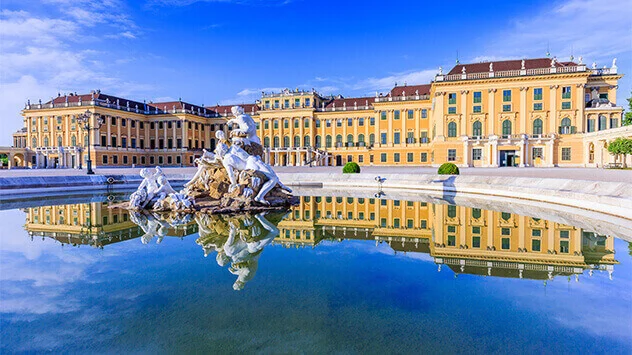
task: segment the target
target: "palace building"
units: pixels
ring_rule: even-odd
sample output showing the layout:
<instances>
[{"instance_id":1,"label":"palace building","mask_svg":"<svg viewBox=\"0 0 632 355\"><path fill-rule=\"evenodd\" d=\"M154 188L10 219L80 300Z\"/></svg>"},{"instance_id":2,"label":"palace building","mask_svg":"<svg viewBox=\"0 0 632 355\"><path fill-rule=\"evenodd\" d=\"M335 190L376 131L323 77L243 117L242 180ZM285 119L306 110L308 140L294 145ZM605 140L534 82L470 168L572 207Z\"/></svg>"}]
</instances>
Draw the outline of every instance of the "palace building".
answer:
<instances>
[{"instance_id":1,"label":"palace building","mask_svg":"<svg viewBox=\"0 0 632 355\"><path fill-rule=\"evenodd\" d=\"M324 96L315 91L288 90L278 93L262 93L261 99L252 104L242 105L258 124L259 134L265 149L264 161L277 166L298 165L342 165L350 160L365 165L437 166L447 161L463 167L537 166L600 167L613 162L615 158L607 152L608 143L618 137L632 137L632 126L621 126L623 108L617 105L617 82L621 78L614 60L610 68L587 67L581 60L564 62L552 57L455 65L447 74L441 68L431 83L415 85L396 85L392 90L369 97ZM14 146L0 151L10 156L10 165L37 168L77 168L85 166L88 135L77 122L77 117L89 109L93 125L100 116L105 121L98 130L90 131L91 158L95 167L145 165L190 166L204 148L215 148L215 131L232 129L224 124L231 117L230 105L206 107L183 102L139 102L95 92L88 94L59 95L44 103L28 103L22 113L25 128L14 134Z\"/></svg>"}]
</instances>

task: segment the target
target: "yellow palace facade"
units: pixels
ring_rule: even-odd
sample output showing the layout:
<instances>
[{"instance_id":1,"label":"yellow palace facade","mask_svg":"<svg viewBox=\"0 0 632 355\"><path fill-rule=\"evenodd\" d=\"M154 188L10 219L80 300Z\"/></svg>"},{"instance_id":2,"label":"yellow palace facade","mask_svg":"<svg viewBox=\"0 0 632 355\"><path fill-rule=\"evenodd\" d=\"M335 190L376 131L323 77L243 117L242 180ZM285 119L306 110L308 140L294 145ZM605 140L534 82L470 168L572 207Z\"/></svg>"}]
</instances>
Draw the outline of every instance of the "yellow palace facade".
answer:
<instances>
[{"instance_id":1,"label":"yellow palace facade","mask_svg":"<svg viewBox=\"0 0 632 355\"><path fill-rule=\"evenodd\" d=\"M610 68L589 67L581 62L564 62L546 58L456 65L447 74L440 68L432 83L417 85L397 85L389 92L367 97L322 96L315 91L285 90L279 93L262 93L261 99L252 104L242 105L257 123L264 148L264 160L276 166L295 165L342 165L350 160L365 165L391 165L436 166L448 161L464 167L532 166L566 166L601 167L614 161L607 151L608 143L619 136L632 137L632 126L621 127L623 108L617 105L617 84L621 76L614 60ZM28 103L22 113L25 128L14 134L14 147L0 151L9 155L11 165L38 168L65 167L69 168L85 166L87 134L76 122L76 117L89 109L93 114L93 125L97 117L104 117L104 124L90 136L93 164L98 167L143 165L190 166L204 148L215 148L215 131L232 129L224 124L231 116L230 105L206 107L183 102L142 103L96 92L85 95L60 95L45 103Z\"/></svg>"}]
</instances>

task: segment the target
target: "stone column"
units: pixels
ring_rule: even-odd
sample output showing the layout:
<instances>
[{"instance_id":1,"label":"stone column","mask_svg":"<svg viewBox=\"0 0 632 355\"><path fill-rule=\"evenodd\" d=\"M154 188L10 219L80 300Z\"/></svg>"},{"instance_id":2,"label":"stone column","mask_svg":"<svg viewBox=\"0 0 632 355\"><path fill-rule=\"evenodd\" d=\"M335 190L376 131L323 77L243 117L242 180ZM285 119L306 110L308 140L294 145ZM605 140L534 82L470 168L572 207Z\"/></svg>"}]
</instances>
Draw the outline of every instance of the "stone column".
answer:
<instances>
[{"instance_id":1,"label":"stone column","mask_svg":"<svg viewBox=\"0 0 632 355\"><path fill-rule=\"evenodd\" d=\"M172 124L172 140L173 144L172 148L175 150L177 150L178 146L177 145L177 132L176 130L177 122L174 121Z\"/></svg>"},{"instance_id":2,"label":"stone column","mask_svg":"<svg viewBox=\"0 0 632 355\"><path fill-rule=\"evenodd\" d=\"M489 89L488 92L488 110L489 114L487 132L488 135L496 135L495 128L495 123L497 118L496 115L495 97L497 89Z\"/></svg>"},{"instance_id":3,"label":"stone column","mask_svg":"<svg viewBox=\"0 0 632 355\"><path fill-rule=\"evenodd\" d=\"M111 145L111 118L108 116L106 116L106 120L105 123L107 131L107 136L106 147L103 148L106 149Z\"/></svg>"},{"instance_id":4,"label":"stone column","mask_svg":"<svg viewBox=\"0 0 632 355\"><path fill-rule=\"evenodd\" d=\"M491 147L491 154L490 159L491 159L490 163L492 163L488 166L493 167L498 167L498 136L492 134L489 138Z\"/></svg>"},{"instance_id":5,"label":"stone column","mask_svg":"<svg viewBox=\"0 0 632 355\"><path fill-rule=\"evenodd\" d=\"M560 85L551 85L550 90L549 97L550 95L549 110L550 114L548 118L549 118L549 133L557 133L556 127L557 119L557 98L558 92L557 94L557 89Z\"/></svg>"},{"instance_id":6,"label":"stone column","mask_svg":"<svg viewBox=\"0 0 632 355\"><path fill-rule=\"evenodd\" d=\"M553 158L554 160L554 149L555 143L554 145L554 140L551 140L546 143L547 147L547 159L546 159L548 168L549 167L554 167L555 165Z\"/></svg>"},{"instance_id":7,"label":"stone column","mask_svg":"<svg viewBox=\"0 0 632 355\"><path fill-rule=\"evenodd\" d=\"M186 120L183 120L182 123L182 144L183 148L191 148L189 147L188 146L188 140L187 131L188 129Z\"/></svg>"},{"instance_id":8,"label":"stone column","mask_svg":"<svg viewBox=\"0 0 632 355\"><path fill-rule=\"evenodd\" d=\"M529 149L525 149L525 145L527 144L527 135L523 133L521 138L520 145L520 160L519 167L524 167L526 166L527 158L527 150Z\"/></svg>"},{"instance_id":9,"label":"stone column","mask_svg":"<svg viewBox=\"0 0 632 355\"><path fill-rule=\"evenodd\" d=\"M460 137L463 142L463 161L461 165L463 167L467 167L471 166L470 161L469 150L470 152L469 146L469 142L468 137L469 136L465 135Z\"/></svg>"}]
</instances>

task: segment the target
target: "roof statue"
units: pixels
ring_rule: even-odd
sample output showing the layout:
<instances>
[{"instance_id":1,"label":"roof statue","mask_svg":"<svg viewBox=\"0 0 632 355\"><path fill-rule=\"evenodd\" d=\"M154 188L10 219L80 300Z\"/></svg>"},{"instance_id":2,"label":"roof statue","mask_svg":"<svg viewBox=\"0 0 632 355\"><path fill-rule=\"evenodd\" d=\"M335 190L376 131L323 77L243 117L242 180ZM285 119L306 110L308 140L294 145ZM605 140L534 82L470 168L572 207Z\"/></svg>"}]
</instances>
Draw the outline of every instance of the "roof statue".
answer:
<instances>
[{"instance_id":1,"label":"roof statue","mask_svg":"<svg viewBox=\"0 0 632 355\"><path fill-rule=\"evenodd\" d=\"M263 147L257 134L256 123L241 107L235 106L230 109L234 116L226 124L235 124L239 127L232 130L229 139L223 131L216 131L217 145L213 152L203 150L203 155L195 160L198 168L192 179L186 183L181 191L176 191L171 185L160 167L153 169L142 169L139 174L143 179L137 190L131 195L129 201L122 206L134 211L142 211L188 213L194 212L231 213L243 211L258 211L288 207L297 201L290 194L292 190L283 184L270 165L262 160Z\"/></svg>"}]
</instances>

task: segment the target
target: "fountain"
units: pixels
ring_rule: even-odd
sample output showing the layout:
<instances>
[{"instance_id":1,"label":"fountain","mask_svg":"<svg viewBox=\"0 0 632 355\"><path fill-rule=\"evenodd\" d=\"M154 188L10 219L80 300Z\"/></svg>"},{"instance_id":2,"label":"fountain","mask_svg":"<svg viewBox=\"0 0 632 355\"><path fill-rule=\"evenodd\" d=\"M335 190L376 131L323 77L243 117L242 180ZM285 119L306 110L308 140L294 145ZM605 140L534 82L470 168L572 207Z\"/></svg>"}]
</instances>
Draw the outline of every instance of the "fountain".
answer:
<instances>
[{"instance_id":1,"label":"fountain","mask_svg":"<svg viewBox=\"0 0 632 355\"><path fill-rule=\"evenodd\" d=\"M133 211L142 211L188 213L198 211L212 213L232 213L246 211L254 212L288 207L296 203L296 199L290 194L292 190L283 184L270 165L262 160L263 147L259 138L256 134L256 125L252 117L244 113L243 107L235 106L230 109L235 117L226 124L237 124L239 128L232 130L228 139L223 131L216 131L216 137L219 143L213 152L204 150L202 156L195 160L198 170L191 180L184 185L184 189L178 192L173 189L160 167L153 169L142 169L140 175L144 180L130 198L129 202L116 207L123 207Z\"/></svg>"}]
</instances>

